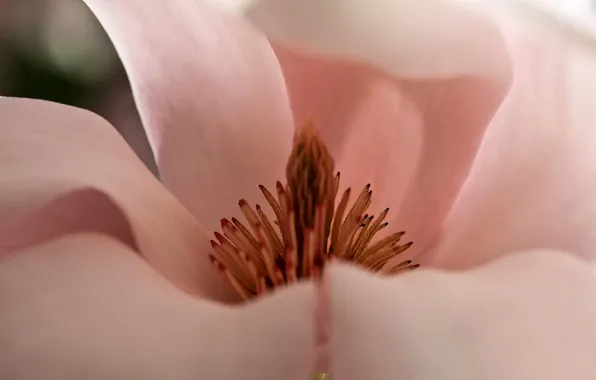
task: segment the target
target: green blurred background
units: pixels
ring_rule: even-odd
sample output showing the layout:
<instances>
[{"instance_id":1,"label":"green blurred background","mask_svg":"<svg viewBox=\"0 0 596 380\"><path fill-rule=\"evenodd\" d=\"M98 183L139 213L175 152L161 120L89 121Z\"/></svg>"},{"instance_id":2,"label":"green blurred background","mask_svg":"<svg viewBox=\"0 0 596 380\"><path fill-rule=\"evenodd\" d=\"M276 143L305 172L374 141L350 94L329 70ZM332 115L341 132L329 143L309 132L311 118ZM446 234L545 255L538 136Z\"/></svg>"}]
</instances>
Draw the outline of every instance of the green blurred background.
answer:
<instances>
[{"instance_id":1,"label":"green blurred background","mask_svg":"<svg viewBox=\"0 0 596 380\"><path fill-rule=\"evenodd\" d=\"M88 109L106 118L126 139L137 154L151 170L155 171L153 159L134 104L126 75L113 47L101 26L81 0L0 0L0 95L44 99Z\"/></svg>"}]
</instances>

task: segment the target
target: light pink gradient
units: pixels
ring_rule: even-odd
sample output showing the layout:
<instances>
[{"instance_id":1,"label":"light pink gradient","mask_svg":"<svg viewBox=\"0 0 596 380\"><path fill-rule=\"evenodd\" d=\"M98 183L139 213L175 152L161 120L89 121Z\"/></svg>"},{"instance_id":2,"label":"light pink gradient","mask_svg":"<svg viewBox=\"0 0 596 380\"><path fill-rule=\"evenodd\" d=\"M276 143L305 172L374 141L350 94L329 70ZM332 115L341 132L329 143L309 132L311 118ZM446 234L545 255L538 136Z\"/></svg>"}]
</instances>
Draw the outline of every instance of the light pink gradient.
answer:
<instances>
[{"instance_id":1,"label":"light pink gradient","mask_svg":"<svg viewBox=\"0 0 596 380\"><path fill-rule=\"evenodd\" d=\"M190 0L148 3L140 0L90 0L86 1L110 35L127 70L139 111L157 160L162 183L155 179L108 123L87 111L36 100L0 99L0 350L0 378L307 379L314 366L331 372L334 379L560 379L562 375L581 380L596 379L592 357L596 347L596 289L591 265L596 237L596 157L593 109L596 78L593 53L547 28L508 16L492 20L448 1L374 1L364 6L358 0L263 0L233 14L220 10L215 3ZM234 293L209 262L209 231L218 227L219 219L237 214L237 199L258 200L258 187L282 178L295 127L310 118L316 122L334 155L346 186L374 185L373 208L391 207L391 229L406 229L416 248L409 251L427 267L394 279L381 279L342 265L330 265L321 286L306 282L243 305L234 305Z\"/></svg>"}]
</instances>

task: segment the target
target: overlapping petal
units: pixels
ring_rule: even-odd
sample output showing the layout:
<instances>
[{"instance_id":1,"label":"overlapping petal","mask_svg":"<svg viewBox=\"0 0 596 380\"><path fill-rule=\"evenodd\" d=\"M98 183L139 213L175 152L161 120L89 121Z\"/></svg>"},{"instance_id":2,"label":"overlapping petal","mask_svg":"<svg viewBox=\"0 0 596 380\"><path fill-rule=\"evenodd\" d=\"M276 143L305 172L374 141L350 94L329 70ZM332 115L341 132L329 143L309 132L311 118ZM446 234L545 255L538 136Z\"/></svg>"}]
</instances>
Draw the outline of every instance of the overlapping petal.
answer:
<instances>
[{"instance_id":1,"label":"overlapping petal","mask_svg":"<svg viewBox=\"0 0 596 380\"><path fill-rule=\"evenodd\" d=\"M4 379L180 379L307 379L311 370L314 337L313 288L310 284L299 285L244 307L231 308L196 299L181 292L156 273L128 247L104 235L84 233L65 236L28 249L0 262L0 377Z\"/></svg>"},{"instance_id":2,"label":"overlapping petal","mask_svg":"<svg viewBox=\"0 0 596 380\"><path fill-rule=\"evenodd\" d=\"M233 294L209 261L208 254L211 249L207 236L191 215L152 175L134 154L112 126L98 116L83 110L38 100L1 98L0 103L0 221L0 255L76 231L92 231L106 234L118 239L134 249L168 279L188 292L221 299Z\"/></svg>"},{"instance_id":3,"label":"overlapping petal","mask_svg":"<svg viewBox=\"0 0 596 380\"><path fill-rule=\"evenodd\" d=\"M219 229L219 220L238 213L237 201L243 197L252 202L263 199L257 185L274 186L276 180L282 179L293 136L293 126L286 89L280 67L266 38L252 28L242 18L220 11L207 1L181 0L148 3L143 0L86 0L110 36L128 73L137 105L155 155L163 182L209 230Z\"/></svg>"},{"instance_id":4,"label":"overlapping petal","mask_svg":"<svg viewBox=\"0 0 596 380\"><path fill-rule=\"evenodd\" d=\"M399 1L381 0L365 2L357 0L318 1L262 0L249 4L246 13L276 44L276 51L285 74L296 123L312 118L320 125L347 183L353 186L373 185L373 208L391 207L394 228L406 230L418 249L423 248L438 232L468 174L486 128L507 91L510 79L509 58L498 28L486 19L449 1Z\"/></svg>"},{"instance_id":5,"label":"overlapping petal","mask_svg":"<svg viewBox=\"0 0 596 380\"><path fill-rule=\"evenodd\" d=\"M332 267L329 273L331 301L331 321L332 373L334 378L345 380L357 379L466 380L485 379L489 380L562 379L590 380L596 377L596 362L592 359L596 347L596 280L593 269L566 253L551 251L535 251L522 253L467 272L449 272L433 270L420 270L390 279L381 279L347 267Z\"/></svg>"},{"instance_id":6,"label":"overlapping petal","mask_svg":"<svg viewBox=\"0 0 596 380\"><path fill-rule=\"evenodd\" d=\"M529 12L515 13L504 11L499 15L502 28L506 31L515 66L515 80L511 92L487 132L471 175L446 223L444 239L424 258L425 262L444 267L472 267L516 249L553 248L569 251L590 260L596 259L594 248L596 244L596 136L594 105L596 101L596 56L593 49L593 39L573 33L542 18L529 18Z\"/></svg>"}]
</instances>

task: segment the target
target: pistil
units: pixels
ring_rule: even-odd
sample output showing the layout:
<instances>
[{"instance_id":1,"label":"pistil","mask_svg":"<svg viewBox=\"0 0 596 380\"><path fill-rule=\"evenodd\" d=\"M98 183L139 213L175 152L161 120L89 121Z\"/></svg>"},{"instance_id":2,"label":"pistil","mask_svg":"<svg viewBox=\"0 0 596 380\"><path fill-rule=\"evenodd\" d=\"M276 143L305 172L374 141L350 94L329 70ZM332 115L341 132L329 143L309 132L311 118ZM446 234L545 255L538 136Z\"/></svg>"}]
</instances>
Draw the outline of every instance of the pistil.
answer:
<instances>
[{"instance_id":1,"label":"pistil","mask_svg":"<svg viewBox=\"0 0 596 380\"><path fill-rule=\"evenodd\" d=\"M386 266L388 262L408 249L413 243L399 244L405 232L399 231L375 241L375 236L389 225L385 220L389 212L388 207L375 217L366 213L371 203L372 195L371 185L367 184L359 194L355 202L349 207L351 188L346 189L335 209L340 183L340 172L334 173L334 161L322 139L313 124L308 124L296 132L293 148L286 167L286 185L277 181L275 195L262 185L258 186L276 218L272 221L258 203L254 209L244 198L238 203L246 221L246 225L236 218L220 220L223 234L215 232L215 240L210 241L215 252L210 258L244 300L268 292L277 287L293 283L299 280L321 276L326 262L333 260L348 261L378 274L392 274L414 269L419 266L406 259L391 267Z\"/></svg>"}]
</instances>

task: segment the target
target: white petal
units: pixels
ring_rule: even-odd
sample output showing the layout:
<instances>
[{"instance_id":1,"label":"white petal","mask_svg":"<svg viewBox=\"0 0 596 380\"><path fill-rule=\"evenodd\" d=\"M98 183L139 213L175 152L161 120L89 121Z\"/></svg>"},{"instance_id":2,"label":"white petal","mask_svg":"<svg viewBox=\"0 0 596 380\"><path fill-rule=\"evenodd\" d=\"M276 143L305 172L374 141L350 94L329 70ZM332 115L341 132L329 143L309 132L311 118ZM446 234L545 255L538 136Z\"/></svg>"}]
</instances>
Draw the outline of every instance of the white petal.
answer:
<instances>
[{"instance_id":1,"label":"white petal","mask_svg":"<svg viewBox=\"0 0 596 380\"><path fill-rule=\"evenodd\" d=\"M502 75L504 68L500 61L503 52L499 50L487 51L486 46L500 46L499 39L492 27L467 10L462 9L453 1L429 0L375 0L371 1L353 0L260 0L248 6L247 14L272 40L297 47L334 55L376 65L391 74L418 77L449 77L463 74Z\"/></svg>"}]
</instances>

